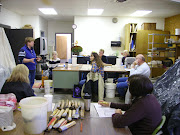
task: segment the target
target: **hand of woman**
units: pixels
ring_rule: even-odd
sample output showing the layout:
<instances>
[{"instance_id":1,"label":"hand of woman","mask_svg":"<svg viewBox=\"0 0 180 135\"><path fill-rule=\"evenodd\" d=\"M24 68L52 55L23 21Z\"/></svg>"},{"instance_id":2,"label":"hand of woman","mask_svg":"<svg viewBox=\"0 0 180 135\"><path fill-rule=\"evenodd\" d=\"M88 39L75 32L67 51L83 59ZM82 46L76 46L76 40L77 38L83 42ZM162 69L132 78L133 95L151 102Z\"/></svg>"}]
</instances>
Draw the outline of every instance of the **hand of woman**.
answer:
<instances>
[{"instance_id":1,"label":"hand of woman","mask_svg":"<svg viewBox=\"0 0 180 135\"><path fill-rule=\"evenodd\" d=\"M99 104L105 107L110 107L110 102L106 102L106 101L101 100L97 102L99 103L97 104Z\"/></svg>"},{"instance_id":2,"label":"hand of woman","mask_svg":"<svg viewBox=\"0 0 180 135\"><path fill-rule=\"evenodd\" d=\"M34 60L36 58L31 58L30 61L31 63L35 63Z\"/></svg>"},{"instance_id":3,"label":"hand of woman","mask_svg":"<svg viewBox=\"0 0 180 135\"><path fill-rule=\"evenodd\" d=\"M36 60L39 62L42 58L41 56L37 56Z\"/></svg>"},{"instance_id":4,"label":"hand of woman","mask_svg":"<svg viewBox=\"0 0 180 135\"><path fill-rule=\"evenodd\" d=\"M116 109L115 112L116 113L122 114L122 113L121 109Z\"/></svg>"}]
</instances>

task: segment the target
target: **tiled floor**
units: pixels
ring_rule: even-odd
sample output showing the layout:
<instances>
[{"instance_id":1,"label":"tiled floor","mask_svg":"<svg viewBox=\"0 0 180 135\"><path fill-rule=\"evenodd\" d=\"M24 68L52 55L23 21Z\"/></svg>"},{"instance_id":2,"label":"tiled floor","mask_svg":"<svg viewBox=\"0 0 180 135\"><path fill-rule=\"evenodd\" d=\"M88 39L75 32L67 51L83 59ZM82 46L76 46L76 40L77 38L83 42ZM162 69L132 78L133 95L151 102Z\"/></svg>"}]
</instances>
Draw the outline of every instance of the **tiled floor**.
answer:
<instances>
[{"instance_id":1,"label":"tiled floor","mask_svg":"<svg viewBox=\"0 0 180 135\"><path fill-rule=\"evenodd\" d=\"M54 90L53 97L53 103L57 103L61 100L67 100L65 99L73 100L77 100L80 101L78 100L82 101L82 99L80 98L74 98L73 99L72 94L62 94L63 93L59 91L61 90L56 90L55 92ZM44 88L38 89L40 88L33 88L37 96L43 97L45 95ZM118 98L120 97L117 97L113 98L105 98L105 101L112 102L116 102L123 103L125 102L121 99ZM70 92L71 93L71 90L69 90ZM37 81L39 81L38 79Z\"/></svg>"},{"instance_id":2,"label":"tiled floor","mask_svg":"<svg viewBox=\"0 0 180 135\"><path fill-rule=\"evenodd\" d=\"M73 99L72 94L61 94L63 93L59 90L55 91L54 90L53 97L53 103L57 103L61 100L65 100L65 99L82 101L84 99L78 98L74 98ZM105 98L105 101L111 102L115 102L124 103L124 100L119 98L120 97L116 97L114 98ZM45 95L44 88L38 89L40 88L34 88L34 90L37 96L41 96L41 97ZM155 83L158 78L156 78L150 81L154 82L152 83ZM68 93L71 93L71 91L70 89ZM38 82L42 80L36 80ZM116 93L117 95L117 92Z\"/></svg>"}]
</instances>

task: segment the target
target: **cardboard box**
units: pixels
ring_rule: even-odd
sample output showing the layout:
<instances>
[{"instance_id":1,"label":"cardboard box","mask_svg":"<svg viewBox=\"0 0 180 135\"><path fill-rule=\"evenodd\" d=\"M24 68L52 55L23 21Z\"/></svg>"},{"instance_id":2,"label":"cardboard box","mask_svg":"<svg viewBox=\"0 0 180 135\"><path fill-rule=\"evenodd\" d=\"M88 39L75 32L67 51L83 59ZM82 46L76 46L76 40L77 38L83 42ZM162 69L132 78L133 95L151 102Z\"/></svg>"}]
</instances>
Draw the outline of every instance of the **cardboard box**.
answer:
<instances>
[{"instance_id":1,"label":"cardboard box","mask_svg":"<svg viewBox=\"0 0 180 135\"><path fill-rule=\"evenodd\" d=\"M156 23L144 23L141 25L141 29L144 30L156 30Z\"/></svg>"}]
</instances>

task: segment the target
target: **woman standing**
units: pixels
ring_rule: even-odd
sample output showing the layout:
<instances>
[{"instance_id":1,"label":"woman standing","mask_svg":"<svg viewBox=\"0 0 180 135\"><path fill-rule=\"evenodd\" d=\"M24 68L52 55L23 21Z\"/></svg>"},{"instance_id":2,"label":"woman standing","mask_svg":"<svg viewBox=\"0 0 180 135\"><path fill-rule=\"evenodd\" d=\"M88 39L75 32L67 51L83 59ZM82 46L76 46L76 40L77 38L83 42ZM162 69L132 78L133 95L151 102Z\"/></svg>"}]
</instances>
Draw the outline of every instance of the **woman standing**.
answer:
<instances>
[{"instance_id":1,"label":"woman standing","mask_svg":"<svg viewBox=\"0 0 180 135\"><path fill-rule=\"evenodd\" d=\"M10 77L11 78L8 78L3 86L2 90L1 91L2 94L14 93L16 96L18 102L23 98L29 97L31 96L35 96L33 89L30 87L29 82L29 77L28 79L29 72L28 68L23 64L20 64L18 65L14 68Z\"/></svg>"},{"instance_id":2,"label":"woman standing","mask_svg":"<svg viewBox=\"0 0 180 135\"><path fill-rule=\"evenodd\" d=\"M24 64L28 67L29 71L29 77L31 89L34 83L36 68L36 60L39 61L42 59L40 57L36 58L36 54L33 48L34 46L34 39L31 37L26 37L25 40L25 44L20 50L18 57L19 64Z\"/></svg>"}]
</instances>

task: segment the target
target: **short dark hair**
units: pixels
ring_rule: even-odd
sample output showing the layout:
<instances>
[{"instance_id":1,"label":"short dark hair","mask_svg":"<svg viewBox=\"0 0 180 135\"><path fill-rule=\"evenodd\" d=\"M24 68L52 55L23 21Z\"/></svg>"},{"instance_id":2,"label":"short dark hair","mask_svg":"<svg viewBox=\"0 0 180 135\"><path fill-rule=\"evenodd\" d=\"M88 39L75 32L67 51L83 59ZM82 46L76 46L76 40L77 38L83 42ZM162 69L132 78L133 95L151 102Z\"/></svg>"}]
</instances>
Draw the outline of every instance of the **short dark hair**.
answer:
<instances>
[{"instance_id":1,"label":"short dark hair","mask_svg":"<svg viewBox=\"0 0 180 135\"><path fill-rule=\"evenodd\" d=\"M129 86L129 90L132 96L135 97L144 96L148 94L151 94L153 90L153 85L149 78L145 77L147 76L141 75L133 75L128 78Z\"/></svg>"}]
</instances>

